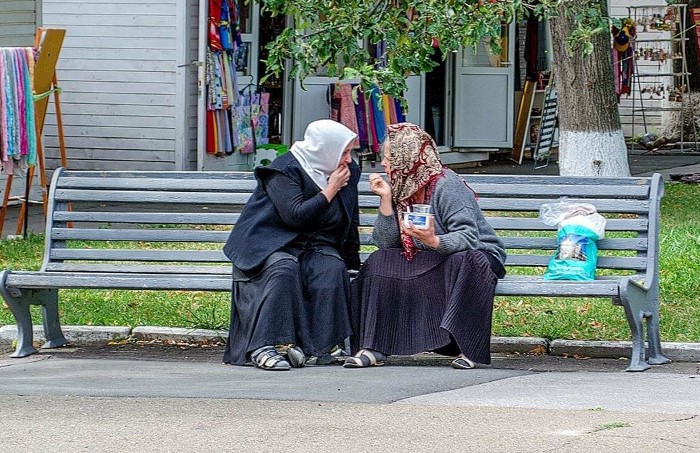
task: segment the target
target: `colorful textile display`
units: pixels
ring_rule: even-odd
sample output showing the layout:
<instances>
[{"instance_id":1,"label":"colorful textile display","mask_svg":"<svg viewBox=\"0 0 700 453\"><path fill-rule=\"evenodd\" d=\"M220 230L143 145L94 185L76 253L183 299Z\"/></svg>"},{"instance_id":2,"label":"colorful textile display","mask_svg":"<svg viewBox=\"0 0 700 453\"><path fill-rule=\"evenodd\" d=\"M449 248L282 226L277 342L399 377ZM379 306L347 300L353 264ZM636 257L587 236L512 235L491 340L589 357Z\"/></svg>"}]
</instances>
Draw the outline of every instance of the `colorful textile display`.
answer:
<instances>
[{"instance_id":1,"label":"colorful textile display","mask_svg":"<svg viewBox=\"0 0 700 453\"><path fill-rule=\"evenodd\" d=\"M627 18L622 23L621 30L613 26L611 30L613 37L613 47L612 51L614 71L615 92L619 99L622 94L630 94L634 64L634 39L636 35L636 26L634 22L631 18Z\"/></svg>"},{"instance_id":2,"label":"colorful textile display","mask_svg":"<svg viewBox=\"0 0 700 453\"><path fill-rule=\"evenodd\" d=\"M32 47L25 48L0 48L0 153L2 161L2 169L5 174L13 174L17 168L35 165L37 160L36 125L35 120L33 91L35 52Z\"/></svg>"},{"instance_id":3,"label":"colorful textile display","mask_svg":"<svg viewBox=\"0 0 700 453\"><path fill-rule=\"evenodd\" d=\"M264 145L268 144L269 120L269 104L270 94L265 92L260 93L256 92L251 92L247 93L243 89L239 97L239 101L236 107L237 127L234 134L237 138L238 150L243 154L253 153L256 149L258 145Z\"/></svg>"},{"instance_id":4,"label":"colorful textile display","mask_svg":"<svg viewBox=\"0 0 700 453\"><path fill-rule=\"evenodd\" d=\"M380 151L380 144L384 139L386 125L404 122L405 118L400 103L391 96L381 93L378 88L373 88L368 95L357 84L337 83L330 86L331 111L330 118L343 124L359 136L353 143L359 154L365 156L374 154L375 159L369 158L376 161L376 156ZM352 92L357 88L357 96L354 102Z\"/></svg>"},{"instance_id":5,"label":"colorful textile display","mask_svg":"<svg viewBox=\"0 0 700 453\"><path fill-rule=\"evenodd\" d=\"M209 0L209 17L206 82L207 88L207 153L220 156L231 155L237 151L244 153L254 152L256 143L266 143L267 131L267 113L261 114L262 97L252 98L243 94L239 90L237 80L237 72L246 71L248 47L242 41L239 26L239 11L237 3L232 0Z\"/></svg>"}]
</instances>

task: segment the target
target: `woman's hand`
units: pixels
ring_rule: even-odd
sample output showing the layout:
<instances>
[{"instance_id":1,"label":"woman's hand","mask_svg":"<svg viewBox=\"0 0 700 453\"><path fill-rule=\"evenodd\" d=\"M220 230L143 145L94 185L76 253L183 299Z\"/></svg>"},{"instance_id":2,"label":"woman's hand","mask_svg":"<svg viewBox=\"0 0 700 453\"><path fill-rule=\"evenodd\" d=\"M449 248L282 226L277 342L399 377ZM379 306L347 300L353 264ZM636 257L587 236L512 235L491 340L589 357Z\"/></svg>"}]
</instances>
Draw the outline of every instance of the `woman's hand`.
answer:
<instances>
[{"instance_id":1,"label":"woman's hand","mask_svg":"<svg viewBox=\"0 0 700 453\"><path fill-rule=\"evenodd\" d=\"M434 216L428 216L428 229L421 229L415 228L410 220L408 227L401 218L400 225L401 230L413 238L418 240L427 246L432 249L438 249L440 242L439 236L435 235L434 221Z\"/></svg>"},{"instance_id":2,"label":"woman's hand","mask_svg":"<svg viewBox=\"0 0 700 453\"><path fill-rule=\"evenodd\" d=\"M380 212L382 215L389 216L393 215L393 211L391 191L391 187L380 174L372 173L369 176L370 189L376 194L380 196Z\"/></svg>"},{"instance_id":3,"label":"woman's hand","mask_svg":"<svg viewBox=\"0 0 700 453\"><path fill-rule=\"evenodd\" d=\"M327 186L322 192L326 197L329 203L335 195L342 189L340 188L347 186L351 175L350 168L346 165L340 165L329 177Z\"/></svg>"},{"instance_id":4,"label":"woman's hand","mask_svg":"<svg viewBox=\"0 0 700 453\"><path fill-rule=\"evenodd\" d=\"M391 187L384 179L380 174L375 173L371 173L369 176L370 189L376 194L383 198L386 197L391 198Z\"/></svg>"}]
</instances>

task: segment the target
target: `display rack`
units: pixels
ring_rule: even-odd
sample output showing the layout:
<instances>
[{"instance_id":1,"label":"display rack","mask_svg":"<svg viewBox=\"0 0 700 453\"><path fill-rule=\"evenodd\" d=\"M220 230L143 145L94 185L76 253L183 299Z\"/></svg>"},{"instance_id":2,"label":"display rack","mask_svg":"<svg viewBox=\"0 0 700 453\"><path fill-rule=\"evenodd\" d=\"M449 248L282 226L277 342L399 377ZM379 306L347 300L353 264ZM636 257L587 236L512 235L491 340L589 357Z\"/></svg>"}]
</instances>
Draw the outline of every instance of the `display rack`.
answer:
<instances>
[{"instance_id":1,"label":"display rack","mask_svg":"<svg viewBox=\"0 0 700 453\"><path fill-rule=\"evenodd\" d=\"M628 15L636 25L636 39L634 39L634 61L631 86L632 116L631 135L635 137L636 120L641 116L644 134L649 134L647 113L660 112L663 125L669 112L680 112L680 152L684 151L684 140L685 128L683 123L686 115L694 109L689 101L690 74L687 67L686 52L687 39L686 4L672 4L670 5L636 6L628 6ZM659 105L645 105L645 96L648 92L647 101L664 101ZM693 121L695 149L698 148L697 136L698 132ZM654 66L647 64L640 67L639 61L655 62Z\"/></svg>"},{"instance_id":2,"label":"display rack","mask_svg":"<svg viewBox=\"0 0 700 453\"><path fill-rule=\"evenodd\" d=\"M556 92L550 82L541 89L538 88L544 85L541 81L526 80L520 102L514 136L514 144L511 154L511 159L521 165L525 151L531 151L535 164L535 168L539 168L545 158L548 164L550 148L556 147L557 107ZM554 80L550 73L548 81Z\"/></svg>"},{"instance_id":3,"label":"display rack","mask_svg":"<svg viewBox=\"0 0 700 453\"><path fill-rule=\"evenodd\" d=\"M558 123L557 119L558 107L556 91L551 83L545 90L544 97L538 131L535 141L532 146L532 155L534 163L534 169L538 169L546 167L549 165L551 150L555 145L555 139Z\"/></svg>"}]
</instances>

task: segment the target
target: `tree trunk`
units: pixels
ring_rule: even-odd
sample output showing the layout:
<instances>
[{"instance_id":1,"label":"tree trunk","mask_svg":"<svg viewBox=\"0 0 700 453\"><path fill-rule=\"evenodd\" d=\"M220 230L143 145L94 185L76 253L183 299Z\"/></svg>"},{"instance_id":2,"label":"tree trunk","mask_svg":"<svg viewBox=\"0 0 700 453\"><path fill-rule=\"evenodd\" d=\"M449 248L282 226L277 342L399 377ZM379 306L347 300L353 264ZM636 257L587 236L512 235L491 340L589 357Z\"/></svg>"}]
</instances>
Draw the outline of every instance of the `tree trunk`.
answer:
<instances>
[{"instance_id":1,"label":"tree trunk","mask_svg":"<svg viewBox=\"0 0 700 453\"><path fill-rule=\"evenodd\" d=\"M567 16L563 7L560 7L556 18L551 21L555 83L558 100L559 130L559 167L561 175L578 176L630 176L627 155L627 148L622 131L619 117L617 100L614 89L610 37L609 33L599 33L593 37L594 50L590 56L583 56L580 48L570 54L567 49L567 38L575 28L573 18Z\"/></svg>"}]
</instances>

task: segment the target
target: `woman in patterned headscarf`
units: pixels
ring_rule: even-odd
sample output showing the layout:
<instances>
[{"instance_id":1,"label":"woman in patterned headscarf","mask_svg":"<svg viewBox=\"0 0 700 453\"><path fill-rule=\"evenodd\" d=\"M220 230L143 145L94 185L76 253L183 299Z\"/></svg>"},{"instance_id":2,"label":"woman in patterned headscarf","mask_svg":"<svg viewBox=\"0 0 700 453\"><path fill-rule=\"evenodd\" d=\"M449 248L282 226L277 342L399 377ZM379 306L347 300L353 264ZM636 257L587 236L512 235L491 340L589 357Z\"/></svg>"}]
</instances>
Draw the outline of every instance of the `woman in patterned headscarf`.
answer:
<instances>
[{"instance_id":1,"label":"woman in patterned headscarf","mask_svg":"<svg viewBox=\"0 0 700 453\"><path fill-rule=\"evenodd\" d=\"M347 359L343 366L353 368L381 365L388 355L401 355L432 351L458 357L451 363L454 368L473 368L476 363L490 363L491 318L495 285L506 274L503 265L506 256L503 245L483 216L474 193L459 176L442 165L435 143L430 135L414 124L402 123L388 126L382 163L390 182L377 174L370 175L370 187L380 198L379 214L374 226L373 239L379 249L368 258L352 285L353 331L352 344L355 356ZM402 212L408 212L416 204L429 204L433 214L425 230L401 221Z\"/></svg>"}]
</instances>

